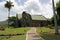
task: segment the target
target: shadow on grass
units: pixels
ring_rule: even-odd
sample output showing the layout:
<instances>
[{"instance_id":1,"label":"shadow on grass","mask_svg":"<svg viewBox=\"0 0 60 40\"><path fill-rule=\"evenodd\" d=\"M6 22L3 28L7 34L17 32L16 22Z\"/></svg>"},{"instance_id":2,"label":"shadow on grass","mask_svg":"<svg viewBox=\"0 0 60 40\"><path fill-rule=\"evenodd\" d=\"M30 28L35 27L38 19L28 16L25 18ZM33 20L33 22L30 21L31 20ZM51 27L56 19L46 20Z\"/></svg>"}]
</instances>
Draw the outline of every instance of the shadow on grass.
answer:
<instances>
[{"instance_id":1,"label":"shadow on grass","mask_svg":"<svg viewBox=\"0 0 60 40\"><path fill-rule=\"evenodd\" d=\"M12 36L16 36L25 35L23 34L1 34L0 36L0 40L4 39L8 39L12 37Z\"/></svg>"},{"instance_id":2,"label":"shadow on grass","mask_svg":"<svg viewBox=\"0 0 60 40\"><path fill-rule=\"evenodd\" d=\"M0 36L0 40L4 39L8 39L12 36Z\"/></svg>"},{"instance_id":3,"label":"shadow on grass","mask_svg":"<svg viewBox=\"0 0 60 40\"><path fill-rule=\"evenodd\" d=\"M16 39L17 37L19 38L19 36L20 36L21 39L21 36L24 36L24 35L15 35L15 36L0 36L0 40L10 40L11 37L11 40L16 39L17 40L17 39ZM16 38L13 38L13 37L16 37ZM23 37L22 37L23 38Z\"/></svg>"},{"instance_id":4,"label":"shadow on grass","mask_svg":"<svg viewBox=\"0 0 60 40\"><path fill-rule=\"evenodd\" d=\"M60 40L60 34L58 35L53 34L55 33L41 33L40 36L46 40Z\"/></svg>"},{"instance_id":5,"label":"shadow on grass","mask_svg":"<svg viewBox=\"0 0 60 40\"><path fill-rule=\"evenodd\" d=\"M24 33L22 34L1 34L0 36L15 36L24 35Z\"/></svg>"}]
</instances>

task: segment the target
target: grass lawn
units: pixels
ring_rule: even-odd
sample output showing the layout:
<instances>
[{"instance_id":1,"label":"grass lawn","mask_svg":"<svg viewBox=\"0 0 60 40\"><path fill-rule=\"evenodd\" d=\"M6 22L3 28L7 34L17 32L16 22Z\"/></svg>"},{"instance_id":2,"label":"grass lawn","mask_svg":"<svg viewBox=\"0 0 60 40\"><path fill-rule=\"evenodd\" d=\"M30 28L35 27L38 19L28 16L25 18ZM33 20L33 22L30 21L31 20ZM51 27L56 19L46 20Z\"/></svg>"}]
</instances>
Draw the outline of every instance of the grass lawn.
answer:
<instances>
[{"instance_id":1,"label":"grass lawn","mask_svg":"<svg viewBox=\"0 0 60 40\"><path fill-rule=\"evenodd\" d=\"M3 35L10 34L24 34L22 35L10 36L0 36L0 40L25 40L26 38L26 32L31 28L27 27L22 27L20 28L5 28L5 30L3 31L0 30L0 35L5 34Z\"/></svg>"},{"instance_id":2,"label":"grass lawn","mask_svg":"<svg viewBox=\"0 0 60 40\"><path fill-rule=\"evenodd\" d=\"M44 27L38 27L36 28L39 35L40 36L46 40L60 40L60 35L55 35L54 32L55 31L54 28L52 29ZM60 28L59 31L60 33Z\"/></svg>"},{"instance_id":3,"label":"grass lawn","mask_svg":"<svg viewBox=\"0 0 60 40\"><path fill-rule=\"evenodd\" d=\"M24 35L21 35L17 36L0 36L0 40L26 40L26 36Z\"/></svg>"},{"instance_id":4,"label":"grass lawn","mask_svg":"<svg viewBox=\"0 0 60 40\"><path fill-rule=\"evenodd\" d=\"M0 31L0 35L3 34L25 34L28 29L29 31L29 27L24 27L26 28L22 27L20 28L7 28L3 31Z\"/></svg>"}]
</instances>

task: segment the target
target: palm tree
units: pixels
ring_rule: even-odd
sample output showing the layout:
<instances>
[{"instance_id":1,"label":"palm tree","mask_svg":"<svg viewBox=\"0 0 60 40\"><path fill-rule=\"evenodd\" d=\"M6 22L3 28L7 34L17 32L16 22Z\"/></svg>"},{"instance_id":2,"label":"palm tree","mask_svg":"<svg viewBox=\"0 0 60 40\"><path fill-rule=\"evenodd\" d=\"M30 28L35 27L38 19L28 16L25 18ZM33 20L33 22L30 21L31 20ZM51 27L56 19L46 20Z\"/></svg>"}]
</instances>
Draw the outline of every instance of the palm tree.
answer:
<instances>
[{"instance_id":1,"label":"palm tree","mask_svg":"<svg viewBox=\"0 0 60 40\"><path fill-rule=\"evenodd\" d=\"M54 17L55 29L55 34L59 34L57 22L56 15L55 11L54 0L52 0L52 4L53 8Z\"/></svg>"},{"instance_id":2,"label":"palm tree","mask_svg":"<svg viewBox=\"0 0 60 40\"><path fill-rule=\"evenodd\" d=\"M8 16L8 26L9 24L9 20L10 14L10 10L14 5L11 4L13 3L9 0L8 2L7 0L5 6L4 4L5 8L8 8L8 13L9 11Z\"/></svg>"}]
</instances>

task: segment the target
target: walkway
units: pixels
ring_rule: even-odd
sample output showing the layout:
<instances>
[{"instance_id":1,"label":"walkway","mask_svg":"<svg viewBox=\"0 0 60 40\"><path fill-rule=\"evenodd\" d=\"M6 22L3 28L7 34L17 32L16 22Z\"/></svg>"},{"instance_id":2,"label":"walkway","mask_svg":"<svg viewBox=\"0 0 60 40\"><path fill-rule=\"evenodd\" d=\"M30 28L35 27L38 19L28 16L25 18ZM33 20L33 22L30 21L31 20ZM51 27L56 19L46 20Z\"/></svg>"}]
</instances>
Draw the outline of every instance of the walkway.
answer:
<instances>
[{"instance_id":1,"label":"walkway","mask_svg":"<svg viewBox=\"0 0 60 40\"><path fill-rule=\"evenodd\" d=\"M39 36L36 32L36 28L34 27L32 27L31 30L28 31L26 35L26 40L45 40L43 38L39 37Z\"/></svg>"}]
</instances>

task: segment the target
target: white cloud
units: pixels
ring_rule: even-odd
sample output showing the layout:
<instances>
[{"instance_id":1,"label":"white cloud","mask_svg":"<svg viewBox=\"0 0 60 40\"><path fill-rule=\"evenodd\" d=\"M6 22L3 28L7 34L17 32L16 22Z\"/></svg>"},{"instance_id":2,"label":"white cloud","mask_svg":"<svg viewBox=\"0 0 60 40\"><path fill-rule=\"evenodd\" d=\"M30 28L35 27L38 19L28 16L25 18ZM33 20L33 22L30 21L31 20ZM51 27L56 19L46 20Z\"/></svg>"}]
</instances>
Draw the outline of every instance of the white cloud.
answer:
<instances>
[{"instance_id":1,"label":"white cloud","mask_svg":"<svg viewBox=\"0 0 60 40\"><path fill-rule=\"evenodd\" d=\"M43 4L40 2L38 1L40 0L35 1L37 0L28 0L25 4L24 6L26 10L28 10L30 13L31 14L39 15L37 14L41 15L41 14L45 16L45 17L49 18L53 16L52 11L52 5L48 4ZM50 3L51 3L51 2L50 1ZM50 15L47 15L48 14ZM47 17L47 16L48 16L49 17Z\"/></svg>"},{"instance_id":2,"label":"white cloud","mask_svg":"<svg viewBox=\"0 0 60 40\"><path fill-rule=\"evenodd\" d=\"M33 10L37 12L41 11L40 10L40 6L39 2L33 1L27 1L24 6L26 11L27 9L30 13L31 11L32 10ZM33 2L34 2L34 3L33 4Z\"/></svg>"},{"instance_id":3,"label":"white cloud","mask_svg":"<svg viewBox=\"0 0 60 40\"><path fill-rule=\"evenodd\" d=\"M6 8L4 6L5 2L4 1L0 3L0 21L6 20L8 15L7 12Z\"/></svg>"},{"instance_id":4,"label":"white cloud","mask_svg":"<svg viewBox=\"0 0 60 40\"><path fill-rule=\"evenodd\" d=\"M30 13L31 14L37 14L41 15L41 14L45 16L47 18L51 18L53 15L52 4L52 0L46 1L48 0L36 0L38 1L34 0L27 0L29 1L25 2L25 6L24 4L26 10L27 9ZM56 2L58 2L58 0L56 1L57 0L55 0L55 4L56 6ZM42 3L45 2L44 4ZM47 3L46 4L46 2L47 2Z\"/></svg>"},{"instance_id":5,"label":"white cloud","mask_svg":"<svg viewBox=\"0 0 60 40\"><path fill-rule=\"evenodd\" d=\"M18 3L15 0L11 0L13 2L14 7L12 7L12 9L11 9L11 17L12 15L16 15L16 13L20 13L21 14L22 12L26 10L28 13L30 13L31 15L44 15L45 17L50 18L53 16L53 11L52 11L52 0L49 0L49 1L48 0L45 0L45 2L43 2L44 0L27 0L26 2L24 2L24 5L18 5ZM6 2L4 1L3 2L0 2L0 21L3 20L7 19L7 15L8 15L7 9L4 7L4 5ZM56 4L56 2L58 2L59 0L55 0L55 4ZM55 5L56 6L56 5ZM1 14L2 13L2 14ZM3 15L4 14L4 15Z\"/></svg>"},{"instance_id":6,"label":"white cloud","mask_svg":"<svg viewBox=\"0 0 60 40\"><path fill-rule=\"evenodd\" d=\"M37 14L38 15L38 14L41 15L41 14L44 15L45 17L50 18L53 16L53 10L52 10L52 0L49 0L49 1L46 0L45 1L46 4L42 4L41 1L43 2L44 0L42 1L42 0L40 0L40 3L39 0L29 0L25 2L25 4L23 6L17 4L14 0L13 1L11 0L12 2L14 2L15 7L13 9L14 12L16 12L16 13L22 13L22 11L26 10L27 12L29 12L30 14L32 14L32 15L34 14L35 15ZM55 4L56 4L56 2L58 2L58 0L57 1L55 0ZM47 3L46 3L47 2Z\"/></svg>"}]
</instances>

